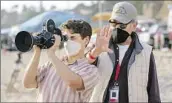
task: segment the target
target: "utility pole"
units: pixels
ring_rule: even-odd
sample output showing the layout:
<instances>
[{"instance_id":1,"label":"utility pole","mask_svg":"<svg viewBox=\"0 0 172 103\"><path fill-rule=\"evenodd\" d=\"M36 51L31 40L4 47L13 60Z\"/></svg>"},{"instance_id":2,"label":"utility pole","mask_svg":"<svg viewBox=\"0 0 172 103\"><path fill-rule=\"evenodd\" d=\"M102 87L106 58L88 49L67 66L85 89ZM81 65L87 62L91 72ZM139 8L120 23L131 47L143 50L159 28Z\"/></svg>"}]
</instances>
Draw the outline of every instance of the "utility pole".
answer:
<instances>
[{"instance_id":1,"label":"utility pole","mask_svg":"<svg viewBox=\"0 0 172 103\"><path fill-rule=\"evenodd\" d=\"M43 1L40 1L40 13L44 11L43 5Z\"/></svg>"},{"instance_id":2,"label":"utility pole","mask_svg":"<svg viewBox=\"0 0 172 103\"><path fill-rule=\"evenodd\" d=\"M103 1L99 0L101 1L98 1L98 7L99 5L98 9L99 7L99 13L102 13L102 7ZM100 15L99 24L99 28L102 28L102 17Z\"/></svg>"}]
</instances>

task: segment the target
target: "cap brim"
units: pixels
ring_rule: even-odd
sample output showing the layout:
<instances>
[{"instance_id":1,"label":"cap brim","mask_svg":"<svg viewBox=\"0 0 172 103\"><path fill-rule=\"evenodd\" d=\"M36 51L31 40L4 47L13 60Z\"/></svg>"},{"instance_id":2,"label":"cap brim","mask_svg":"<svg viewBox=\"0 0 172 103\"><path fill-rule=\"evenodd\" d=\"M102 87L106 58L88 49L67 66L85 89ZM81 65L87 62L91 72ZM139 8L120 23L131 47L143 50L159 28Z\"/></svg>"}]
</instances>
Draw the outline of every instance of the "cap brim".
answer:
<instances>
[{"instance_id":1,"label":"cap brim","mask_svg":"<svg viewBox=\"0 0 172 103\"><path fill-rule=\"evenodd\" d=\"M127 19L123 17L117 16L113 16L115 17L112 17L108 20L110 21L111 20L115 20L121 23L126 24L132 20L128 19Z\"/></svg>"}]
</instances>

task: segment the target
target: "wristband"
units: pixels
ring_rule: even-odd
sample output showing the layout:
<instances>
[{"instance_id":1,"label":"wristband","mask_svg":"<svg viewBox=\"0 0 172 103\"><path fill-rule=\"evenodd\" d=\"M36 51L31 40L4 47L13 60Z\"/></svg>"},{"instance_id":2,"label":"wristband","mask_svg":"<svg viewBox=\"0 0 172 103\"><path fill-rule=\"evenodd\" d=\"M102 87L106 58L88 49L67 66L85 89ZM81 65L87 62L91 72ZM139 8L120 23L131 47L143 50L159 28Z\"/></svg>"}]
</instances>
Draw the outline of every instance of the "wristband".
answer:
<instances>
[{"instance_id":1,"label":"wristband","mask_svg":"<svg viewBox=\"0 0 172 103\"><path fill-rule=\"evenodd\" d=\"M93 56L92 56L90 51L89 56L89 58L95 60L97 58Z\"/></svg>"}]
</instances>

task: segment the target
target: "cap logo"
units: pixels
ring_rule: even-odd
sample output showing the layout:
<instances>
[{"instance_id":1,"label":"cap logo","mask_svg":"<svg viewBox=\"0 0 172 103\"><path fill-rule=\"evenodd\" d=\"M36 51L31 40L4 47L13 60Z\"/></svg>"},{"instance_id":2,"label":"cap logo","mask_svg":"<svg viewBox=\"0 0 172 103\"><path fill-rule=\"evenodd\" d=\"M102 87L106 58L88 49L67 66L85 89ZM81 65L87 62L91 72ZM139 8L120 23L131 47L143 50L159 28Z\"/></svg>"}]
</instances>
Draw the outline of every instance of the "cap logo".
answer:
<instances>
[{"instance_id":1,"label":"cap logo","mask_svg":"<svg viewBox=\"0 0 172 103\"><path fill-rule=\"evenodd\" d=\"M124 7L119 7L114 10L116 12L114 13L121 14L127 14L127 13Z\"/></svg>"}]
</instances>

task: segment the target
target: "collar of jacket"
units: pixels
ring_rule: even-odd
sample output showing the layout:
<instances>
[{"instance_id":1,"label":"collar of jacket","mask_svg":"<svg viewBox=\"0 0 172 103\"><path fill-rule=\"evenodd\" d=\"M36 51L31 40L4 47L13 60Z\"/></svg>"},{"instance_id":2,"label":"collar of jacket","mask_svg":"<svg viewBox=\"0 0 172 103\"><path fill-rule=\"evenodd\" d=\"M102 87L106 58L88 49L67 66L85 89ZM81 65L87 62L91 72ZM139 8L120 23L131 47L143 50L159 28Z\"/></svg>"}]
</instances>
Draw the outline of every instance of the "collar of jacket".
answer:
<instances>
[{"instance_id":1,"label":"collar of jacket","mask_svg":"<svg viewBox=\"0 0 172 103\"><path fill-rule=\"evenodd\" d=\"M134 31L132 34L133 36L132 40L133 38L134 40L134 49L136 54L139 54L143 49L143 47L140 42L138 36Z\"/></svg>"},{"instance_id":2,"label":"collar of jacket","mask_svg":"<svg viewBox=\"0 0 172 103\"><path fill-rule=\"evenodd\" d=\"M132 38L134 41L134 46L133 51L130 57L128 65L128 70L129 70L131 66L134 62L135 60L135 56L140 53L141 53L141 52L143 49L143 47L140 42L138 36L134 31L132 35L134 37ZM128 73L129 73L129 72L128 71Z\"/></svg>"}]
</instances>

